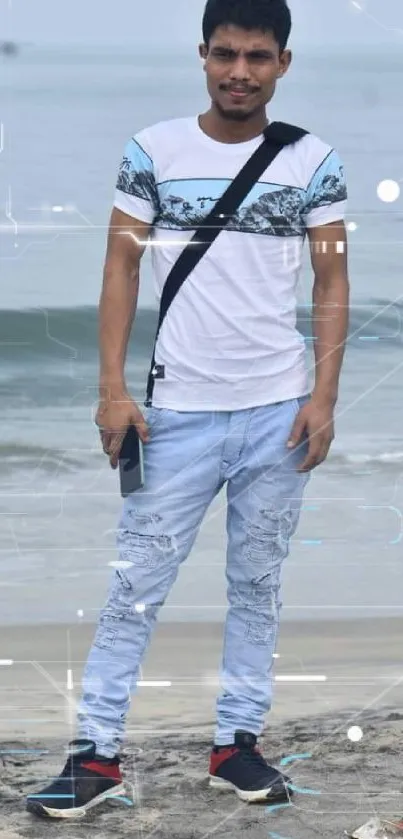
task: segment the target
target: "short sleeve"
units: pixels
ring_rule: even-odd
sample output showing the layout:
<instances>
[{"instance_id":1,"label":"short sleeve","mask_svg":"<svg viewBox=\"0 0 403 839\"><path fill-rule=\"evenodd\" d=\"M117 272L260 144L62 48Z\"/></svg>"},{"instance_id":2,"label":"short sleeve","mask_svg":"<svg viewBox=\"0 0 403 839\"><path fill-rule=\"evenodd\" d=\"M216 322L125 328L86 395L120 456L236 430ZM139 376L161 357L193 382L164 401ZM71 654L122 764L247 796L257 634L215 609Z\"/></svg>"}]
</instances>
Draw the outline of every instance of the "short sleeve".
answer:
<instances>
[{"instance_id":1,"label":"short sleeve","mask_svg":"<svg viewBox=\"0 0 403 839\"><path fill-rule=\"evenodd\" d=\"M332 150L318 168L311 179L307 190L305 206L303 212L305 225L309 228L345 219L347 203L347 188L343 164L336 152Z\"/></svg>"},{"instance_id":2,"label":"short sleeve","mask_svg":"<svg viewBox=\"0 0 403 839\"><path fill-rule=\"evenodd\" d=\"M154 165L151 158L134 136L127 144L119 168L114 202L114 206L129 215L146 223L152 223L158 214L159 202L158 192L154 174Z\"/></svg>"}]
</instances>

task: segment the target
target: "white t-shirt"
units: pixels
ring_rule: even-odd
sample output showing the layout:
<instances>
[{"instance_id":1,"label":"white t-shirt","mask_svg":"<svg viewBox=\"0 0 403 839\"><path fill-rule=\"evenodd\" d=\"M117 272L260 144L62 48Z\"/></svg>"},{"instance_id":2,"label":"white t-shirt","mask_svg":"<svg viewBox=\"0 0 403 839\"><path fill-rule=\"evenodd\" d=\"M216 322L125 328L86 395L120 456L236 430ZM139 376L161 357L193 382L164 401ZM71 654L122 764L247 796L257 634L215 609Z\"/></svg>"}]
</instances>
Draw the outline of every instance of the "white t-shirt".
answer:
<instances>
[{"instance_id":1,"label":"white t-shirt","mask_svg":"<svg viewBox=\"0 0 403 839\"><path fill-rule=\"evenodd\" d=\"M263 174L236 213L183 284L168 311L157 342L156 357L160 377L155 378L152 405L181 411L226 410L247 409L307 395L309 389L304 338L296 328L296 293L301 267L306 228L341 220L345 217L347 194L343 166L336 152L317 137L309 134L292 146L285 147ZM143 130L128 142L120 167L114 205L130 216L151 224L150 242L156 293L159 302L166 278L181 252L200 224L263 139L263 135L248 142L232 144L217 142L206 135L199 126L198 116L161 122Z\"/></svg>"}]
</instances>

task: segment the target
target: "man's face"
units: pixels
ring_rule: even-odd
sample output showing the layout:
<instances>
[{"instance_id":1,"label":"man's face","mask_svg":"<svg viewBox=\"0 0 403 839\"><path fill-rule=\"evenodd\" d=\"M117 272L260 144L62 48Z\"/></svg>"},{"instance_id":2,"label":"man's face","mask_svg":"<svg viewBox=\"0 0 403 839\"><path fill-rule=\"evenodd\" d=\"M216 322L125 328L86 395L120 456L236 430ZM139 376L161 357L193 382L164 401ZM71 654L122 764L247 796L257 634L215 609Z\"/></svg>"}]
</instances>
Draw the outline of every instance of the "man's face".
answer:
<instances>
[{"instance_id":1,"label":"man's face","mask_svg":"<svg viewBox=\"0 0 403 839\"><path fill-rule=\"evenodd\" d=\"M248 31L233 25L217 27L210 41L208 49L203 43L199 48L200 57L206 61L204 67L207 77L207 88L213 103L223 118L236 121L246 121L264 108L274 95L277 80L286 73L291 61L291 52L285 49L280 56L280 48L272 33L264 33L258 30Z\"/></svg>"}]
</instances>

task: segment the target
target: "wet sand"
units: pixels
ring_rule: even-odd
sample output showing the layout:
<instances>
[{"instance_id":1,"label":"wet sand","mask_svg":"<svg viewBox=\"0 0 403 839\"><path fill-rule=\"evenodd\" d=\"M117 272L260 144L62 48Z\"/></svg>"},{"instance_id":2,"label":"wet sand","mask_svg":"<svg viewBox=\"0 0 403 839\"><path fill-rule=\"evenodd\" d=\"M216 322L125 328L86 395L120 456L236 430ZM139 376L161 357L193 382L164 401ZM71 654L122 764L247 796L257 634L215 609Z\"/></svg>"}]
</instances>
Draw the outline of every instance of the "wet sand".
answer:
<instances>
[{"instance_id":1,"label":"wet sand","mask_svg":"<svg viewBox=\"0 0 403 839\"><path fill-rule=\"evenodd\" d=\"M265 804L245 805L232 793L219 793L208 788L208 762L215 726L215 699L219 689L217 676L221 658L223 624L157 624L140 678L147 682L170 682L169 686L139 685L127 721L127 736L122 755L122 770L135 798L134 806L106 804L83 821L69 824L37 820L25 811L24 796L36 790L60 770L64 762L63 746L75 736L75 705L80 693L80 675L96 628L90 624L2 628L0 746L0 839L59 837L61 830L72 839L85 839L91 835L104 839L113 831L117 839L169 839L206 839L210 836L258 839L308 839L318 836L334 839L347 835L374 815L392 818L403 814L403 713L402 620L393 618L350 621L283 623L275 663L275 701L259 745L270 762L288 761L287 769L297 790L290 806L272 811ZM347 733L352 726L360 726L363 737L352 743Z\"/></svg>"}]
</instances>

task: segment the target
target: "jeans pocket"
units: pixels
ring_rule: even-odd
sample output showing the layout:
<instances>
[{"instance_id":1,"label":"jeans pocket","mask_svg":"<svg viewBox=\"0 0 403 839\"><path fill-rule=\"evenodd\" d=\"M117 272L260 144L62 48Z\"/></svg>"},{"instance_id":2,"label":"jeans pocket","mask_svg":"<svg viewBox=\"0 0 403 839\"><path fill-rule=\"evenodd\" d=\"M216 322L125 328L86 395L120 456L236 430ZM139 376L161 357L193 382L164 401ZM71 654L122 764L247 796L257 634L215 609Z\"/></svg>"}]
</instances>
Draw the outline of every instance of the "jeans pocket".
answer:
<instances>
[{"instance_id":1,"label":"jeans pocket","mask_svg":"<svg viewBox=\"0 0 403 839\"><path fill-rule=\"evenodd\" d=\"M145 409L143 413L147 424L151 432L158 430L162 425L164 421L165 417L165 409L151 406Z\"/></svg>"},{"instance_id":2,"label":"jeans pocket","mask_svg":"<svg viewBox=\"0 0 403 839\"><path fill-rule=\"evenodd\" d=\"M308 394L295 398L292 402L293 411L294 415L294 420L301 409L309 402L311 398L311 394Z\"/></svg>"}]
</instances>

